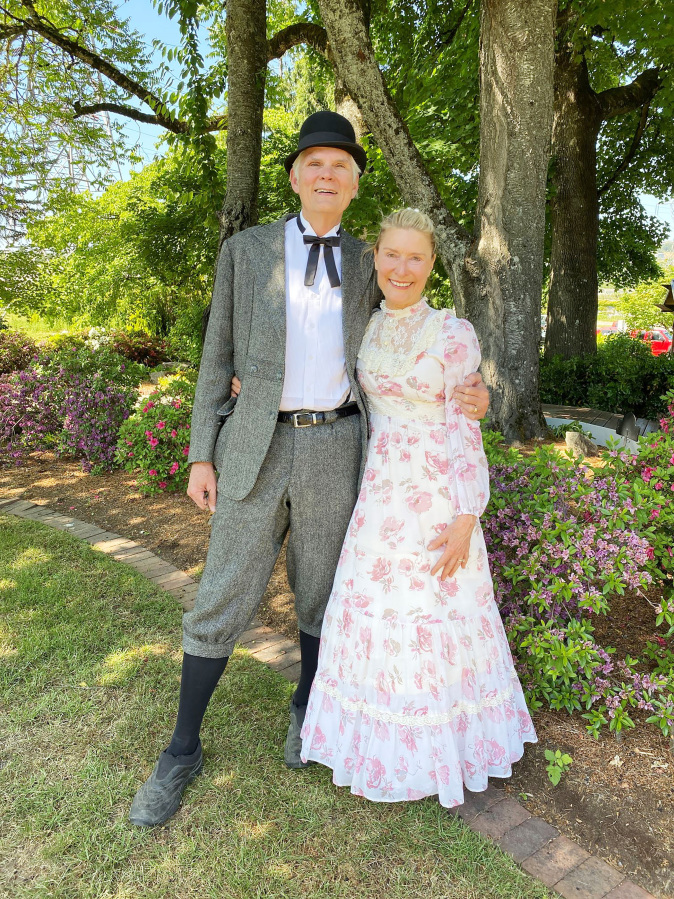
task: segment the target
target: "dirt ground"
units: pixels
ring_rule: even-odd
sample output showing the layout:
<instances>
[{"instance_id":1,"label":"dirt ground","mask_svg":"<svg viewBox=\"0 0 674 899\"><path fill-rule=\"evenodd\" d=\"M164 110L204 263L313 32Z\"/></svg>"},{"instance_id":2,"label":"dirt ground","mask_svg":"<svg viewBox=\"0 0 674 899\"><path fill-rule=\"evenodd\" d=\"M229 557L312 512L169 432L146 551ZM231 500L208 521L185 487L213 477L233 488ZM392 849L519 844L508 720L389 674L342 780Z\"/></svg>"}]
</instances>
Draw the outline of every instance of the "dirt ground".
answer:
<instances>
[{"instance_id":1,"label":"dirt ground","mask_svg":"<svg viewBox=\"0 0 674 899\"><path fill-rule=\"evenodd\" d=\"M607 734L596 740L586 733L581 719L573 719L565 713L545 711L534 715L539 743L526 749L525 757L516 767L505 788L525 803L532 813L540 815L583 846L605 858L658 897L674 897L674 755L667 740L649 725L639 726L619 740ZM199 511L185 495L141 496L136 490L134 477L124 471L96 477L82 473L78 463L54 460L49 454L34 454L20 468L0 468L0 499L11 497L29 499L134 540L198 579L202 571L209 540L209 514ZM644 598L632 596L613 602L610 617L598 624L598 637L621 652L639 653L654 627L654 615ZM259 615L270 627L297 640L297 628L283 551L273 574ZM572 756L574 762L557 787L552 787L546 775L544 749L561 749Z\"/></svg>"}]
</instances>

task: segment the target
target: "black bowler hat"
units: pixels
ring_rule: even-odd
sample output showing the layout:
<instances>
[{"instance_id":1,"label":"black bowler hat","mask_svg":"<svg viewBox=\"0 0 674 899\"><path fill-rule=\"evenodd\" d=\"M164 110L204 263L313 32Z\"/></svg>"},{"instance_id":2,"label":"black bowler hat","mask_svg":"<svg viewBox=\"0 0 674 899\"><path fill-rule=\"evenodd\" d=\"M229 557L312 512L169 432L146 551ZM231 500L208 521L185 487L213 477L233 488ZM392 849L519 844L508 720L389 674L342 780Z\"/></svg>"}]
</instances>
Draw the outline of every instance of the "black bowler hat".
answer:
<instances>
[{"instance_id":1,"label":"black bowler hat","mask_svg":"<svg viewBox=\"0 0 674 899\"><path fill-rule=\"evenodd\" d=\"M367 158L365 151L356 141L354 129L348 119L337 113L330 111L319 111L309 116L301 126L297 150L289 155L285 161L285 169L289 174L295 159L305 150L314 147L333 147L343 149L349 153L355 160L362 174L366 170Z\"/></svg>"}]
</instances>

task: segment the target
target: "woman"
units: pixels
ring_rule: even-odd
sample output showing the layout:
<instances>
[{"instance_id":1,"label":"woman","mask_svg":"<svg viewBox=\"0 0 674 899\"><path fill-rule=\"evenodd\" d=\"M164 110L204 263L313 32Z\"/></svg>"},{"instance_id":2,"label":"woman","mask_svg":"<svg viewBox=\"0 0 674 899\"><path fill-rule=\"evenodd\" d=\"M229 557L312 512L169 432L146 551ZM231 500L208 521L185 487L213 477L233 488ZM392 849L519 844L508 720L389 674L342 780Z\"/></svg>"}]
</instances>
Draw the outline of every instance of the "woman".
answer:
<instances>
[{"instance_id":1,"label":"woman","mask_svg":"<svg viewBox=\"0 0 674 899\"><path fill-rule=\"evenodd\" d=\"M522 757L524 741L537 741L496 605L479 518L489 498L488 473L479 427L465 418L451 399L453 388L480 365L480 351L472 326L444 310L432 310L422 295L436 256L432 221L418 210L404 209L385 218L374 251L378 282L385 299L366 330L358 361L358 377L367 398L371 419L371 434L363 484L344 545L323 625L318 666L302 731L302 758L332 767L334 783L375 801L401 801L438 794L441 805L451 807L463 803L463 785L474 791L486 790L489 776L509 777L512 763Z\"/></svg>"}]
</instances>

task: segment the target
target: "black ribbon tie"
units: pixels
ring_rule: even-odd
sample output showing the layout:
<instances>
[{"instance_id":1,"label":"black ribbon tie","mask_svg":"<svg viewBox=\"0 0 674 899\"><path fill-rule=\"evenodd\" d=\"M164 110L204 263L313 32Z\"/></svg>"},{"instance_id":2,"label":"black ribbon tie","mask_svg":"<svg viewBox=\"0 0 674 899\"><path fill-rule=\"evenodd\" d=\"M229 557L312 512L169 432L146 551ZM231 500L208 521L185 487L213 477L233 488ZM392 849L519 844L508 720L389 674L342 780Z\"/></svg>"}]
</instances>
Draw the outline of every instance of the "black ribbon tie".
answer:
<instances>
[{"instance_id":1,"label":"black ribbon tie","mask_svg":"<svg viewBox=\"0 0 674 899\"><path fill-rule=\"evenodd\" d=\"M310 247L304 281L305 286L312 286L315 280L320 254L320 247L324 247L324 257L327 274L332 288L339 287L341 283L334 258L333 247L339 247L341 243L341 234L339 230L336 235L325 237L304 234L305 229L298 215L297 220L298 226L303 235L303 242Z\"/></svg>"}]
</instances>

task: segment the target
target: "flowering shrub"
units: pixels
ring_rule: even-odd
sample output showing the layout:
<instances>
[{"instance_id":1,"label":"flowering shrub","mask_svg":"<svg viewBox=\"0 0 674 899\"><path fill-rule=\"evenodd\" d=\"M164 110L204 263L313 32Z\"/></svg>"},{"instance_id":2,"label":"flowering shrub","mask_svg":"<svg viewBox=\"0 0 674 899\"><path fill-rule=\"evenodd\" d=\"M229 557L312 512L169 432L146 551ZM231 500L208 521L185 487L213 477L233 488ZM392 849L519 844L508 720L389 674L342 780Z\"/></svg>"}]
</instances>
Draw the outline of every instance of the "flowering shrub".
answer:
<instances>
[{"instance_id":1,"label":"flowering shrub","mask_svg":"<svg viewBox=\"0 0 674 899\"><path fill-rule=\"evenodd\" d=\"M37 354L37 344L30 338L20 332L8 330L0 330L0 375L22 370Z\"/></svg>"},{"instance_id":2,"label":"flowering shrub","mask_svg":"<svg viewBox=\"0 0 674 899\"><path fill-rule=\"evenodd\" d=\"M190 422L194 398L196 376L181 375L175 378L166 379L163 386L153 392L145 403L123 424L119 434L116 457L117 463L124 466L126 470L137 473L139 490L150 495L165 491L185 489L188 479L187 457L189 452Z\"/></svg>"},{"instance_id":3,"label":"flowering shrub","mask_svg":"<svg viewBox=\"0 0 674 899\"><path fill-rule=\"evenodd\" d=\"M52 450L59 455L72 455L82 459L85 469L98 471L112 466L119 427L131 412L138 396L136 386L143 368L129 363L107 349L94 351L84 346L78 349L72 347L48 348L45 355L40 354L29 368L5 377L0 386L0 447L5 457L19 463L24 454L38 450Z\"/></svg>"},{"instance_id":4,"label":"flowering shrub","mask_svg":"<svg viewBox=\"0 0 674 899\"><path fill-rule=\"evenodd\" d=\"M631 482L612 467L593 470L548 446L539 447L527 458L497 442L497 436L489 435L486 444L491 466L492 495L483 523L497 598L529 704L534 710L544 704L554 709L583 712L593 735L606 725L615 732L634 726L633 712L635 708L651 714L648 719L668 735L674 729L674 676L670 670L652 670L652 664L628 658L617 661L612 650L595 642L593 618L610 613L611 596L629 591L641 593L659 576L653 560L654 525L640 517L639 498ZM666 645L674 630L674 603L666 599L653 611L654 627L663 625L669 629L661 639Z\"/></svg>"},{"instance_id":5,"label":"flowering shrub","mask_svg":"<svg viewBox=\"0 0 674 899\"><path fill-rule=\"evenodd\" d=\"M166 340L152 336L144 332L134 332L130 333L120 332L113 332L110 336L110 346L115 352L129 360L152 368L169 360L169 354Z\"/></svg>"}]
</instances>

